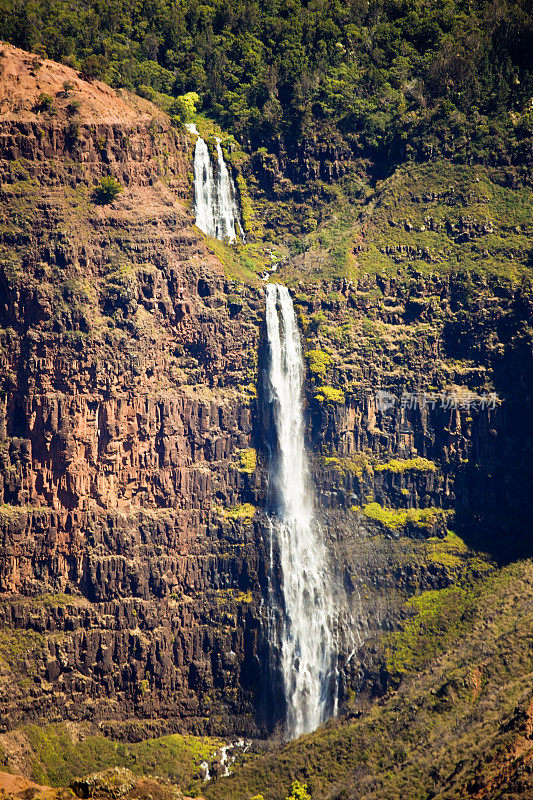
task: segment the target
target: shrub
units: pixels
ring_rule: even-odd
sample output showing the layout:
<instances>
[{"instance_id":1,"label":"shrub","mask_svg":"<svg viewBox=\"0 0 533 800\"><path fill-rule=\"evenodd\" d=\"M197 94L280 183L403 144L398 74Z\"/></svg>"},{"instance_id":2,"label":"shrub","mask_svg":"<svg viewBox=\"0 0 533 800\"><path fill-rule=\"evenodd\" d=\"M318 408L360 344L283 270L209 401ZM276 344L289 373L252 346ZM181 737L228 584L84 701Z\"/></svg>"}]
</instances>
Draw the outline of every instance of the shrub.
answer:
<instances>
[{"instance_id":1,"label":"shrub","mask_svg":"<svg viewBox=\"0 0 533 800\"><path fill-rule=\"evenodd\" d=\"M93 197L94 202L100 205L105 205L110 203L123 191L123 187L118 180L110 176L101 178L99 186L94 190Z\"/></svg>"},{"instance_id":2,"label":"shrub","mask_svg":"<svg viewBox=\"0 0 533 800\"><path fill-rule=\"evenodd\" d=\"M286 800L311 800L311 795L309 794L307 785L301 783L296 779L292 784L291 791Z\"/></svg>"},{"instance_id":3,"label":"shrub","mask_svg":"<svg viewBox=\"0 0 533 800\"><path fill-rule=\"evenodd\" d=\"M436 472L436 467L435 463L422 457L417 457L410 459L392 459L388 462L384 464L379 464L374 466L375 472L383 472L402 473L407 471L416 472Z\"/></svg>"},{"instance_id":4,"label":"shrub","mask_svg":"<svg viewBox=\"0 0 533 800\"><path fill-rule=\"evenodd\" d=\"M103 78L108 68L107 58L92 54L86 57L81 63L80 76L83 80L90 81Z\"/></svg>"},{"instance_id":5,"label":"shrub","mask_svg":"<svg viewBox=\"0 0 533 800\"><path fill-rule=\"evenodd\" d=\"M309 334L317 334L321 326L325 323L326 319L325 315L322 312L318 312L312 316L309 321L308 330Z\"/></svg>"},{"instance_id":6,"label":"shrub","mask_svg":"<svg viewBox=\"0 0 533 800\"><path fill-rule=\"evenodd\" d=\"M240 452L239 459L239 471L243 473L251 474L256 471L257 465L257 454L255 448L249 448Z\"/></svg>"},{"instance_id":7,"label":"shrub","mask_svg":"<svg viewBox=\"0 0 533 800\"><path fill-rule=\"evenodd\" d=\"M34 110L37 111L50 112L53 108L53 98L49 95L45 93L41 92L34 106Z\"/></svg>"},{"instance_id":8,"label":"shrub","mask_svg":"<svg viewBox=\"0 0 533 800\"><path fill-rule=\"evenodd\" d=\"M401 529L408 526L418 531L430 531L437 522L445 517L446 512L441 509L433 507L420 509L395 509L383 507L376 502L373 502L366 505L363 509L363 514L369 519L382 525L389 530L394 531Z\"/></svg>"},{"instance_id":9,"label":"shrub","mask_svg":"<svg viewBox=\"0 0 533 800\"><path fill-rule=\"evenodd\" d=\"M242 520L245 524L251 522L256 513L256 507L249 503L244 504L227 509L222 509L222 516L231 520Z\"/></svg>"},{"instance_id":10,"label":"shrub","mask_svg":"<svg viewBox=\"0 0 533 800\"><path fill-rule=\"evenodd\" d=\"M200 100L199 95L195 92L190 92L177 97L171 110L178 117L181 122L188 122L192 121L196 112L196 107Z\"/></svg>"},{"instance_id":11,"label":"shrub","mask_svg":"<svg viewBox=\"0 0 533 800\"><path fill-rule=\"evenodd\" d=\"M331 362L331 356L325 351L318 349L314 349L307 352L307 359L310 373L315 378L322 377L326 374L327 368Z\"/></svg>"},{"instance_id":12,"label":"shrub","mask_svg":"<svg viewBox=\"0 0 533 800\"><path fill-rule=\"evenodd\" d=\"M66 142L69 149L71 149L77 142L79 138L79 124L75 121L71 121L68 126L66 132Z\"/></svg>"},{"instance_id":13,"label":"shrub","mask_svg":"<svg viewBox=\"0 0 533 800\"><path fill-rule=\"evenodd\" d=\"M79 110L81 106L81 101L77 100L72 101L67 104L66 108L67 114L70 118L70 116L74 116Z\"/></svg>"},{"instance_id":14,"label":"shrub","mask_svg":"<svg viewBox=\"0 0 533 800\"><path fill-rule=\"evenodd\" d=\"M314 396L316 400L322 403L335 403L344 404L345 400L345 396L342 390L329 386L322 386L318 392Z\"/></svg>"},{"instance_id":15,"label":"shrub","mask_svg":"<svg viewBox=\"0 0 533 800\"><path fill-rule=\"evenodd\" d=\"M366 317L362 320L362 331L364 336L371 336L374 331L374 325L373 321Z\"/></svg>"}]
</instances>

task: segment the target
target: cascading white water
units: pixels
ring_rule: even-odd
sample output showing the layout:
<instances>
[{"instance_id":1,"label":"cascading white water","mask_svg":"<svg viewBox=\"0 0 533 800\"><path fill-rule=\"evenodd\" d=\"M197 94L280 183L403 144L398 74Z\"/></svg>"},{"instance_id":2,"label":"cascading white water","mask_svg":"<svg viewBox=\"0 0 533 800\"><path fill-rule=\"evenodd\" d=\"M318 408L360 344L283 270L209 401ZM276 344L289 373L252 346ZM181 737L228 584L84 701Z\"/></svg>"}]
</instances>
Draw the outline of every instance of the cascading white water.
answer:
<instances>
[{"instance_id":1,"label":"cascading white water","mask_svg":"<svg viewBox=\"0 0 533 800\"><path fill-rule=\"evenodd\" d=\"M239 216L235 198L235 189L223 157L220 141L217 139L216 143L218 164L217 179L217 186L219 230L217 238L223 239L227 239L231 242L235 241L236 237L236 226Z\"/></svg>"},{"instance_id":2,"label":"cascading white water","mask_svg":"<svg viewBox=\"0 0 533 800\"><path fill-rule=\"evenodd\" d=\"M239 228L242 234L234 184L224 160L220 140L216 139L217 157L217 167L214 171L206 142L199 136L196 127L192 124L187 124L188 131L197 135L194 157L194 193L195 199L196 225L205 233L220 240L232 242L236 241L236 229Z\"/></svg>"},{"instance_id":3,"label":"cascading white water","mask_svg":"<svg viewBox=\"0 0 533 800\"><path fill-rule=\"evenodd\" d=\"M273 404L276 435L276 446L271 466L271 521L279 548L284 608L281 661L287 710L287 737L292 738L313 730L336 710L336 649L334 639L333 609L325 548L313 512L313 496L309 481L305 449L302 399L303 365L299 333L291 298L286 287L273 284L266 287L266 319L270 358L267 382L269 401Z\"/></svg>"},{"instance_id":4,"label":"cascading white water","mask_svg":"<svg viewBox=\"0 0 533 800\"><path fill-rule=\"evenodd\" d=\"M196 225L205 233L217 239L217 223L215 217L215 184L209 152L205 141L199 136L195 144L194 164L194 179L195 197Z\"/></svg>"}]
</instances>

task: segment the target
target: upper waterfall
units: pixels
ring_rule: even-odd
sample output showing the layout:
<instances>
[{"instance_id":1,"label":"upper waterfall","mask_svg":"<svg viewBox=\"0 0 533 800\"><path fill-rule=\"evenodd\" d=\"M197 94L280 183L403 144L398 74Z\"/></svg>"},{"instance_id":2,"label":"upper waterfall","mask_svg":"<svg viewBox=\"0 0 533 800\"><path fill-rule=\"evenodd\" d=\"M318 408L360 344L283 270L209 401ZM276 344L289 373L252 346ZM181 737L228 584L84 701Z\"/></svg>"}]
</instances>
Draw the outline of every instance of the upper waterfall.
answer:
<instances>
[{"instance_id":1,"label":"upper waterfall","mask_svg":"<svg viewBox=\"0 0 533 800\"><path fill-rule=\"evenodd\" d=\"M287 734L291 739L314 729L334 713L336 702L336 656L331 579L328 574L326 552L313 511L313 494L309 479L305 447L302 397L303 365L299 333L291 298L286 287L274 284L266 286L266 320L270 359L267 382L268 399L273 405L276 440L270 474L270 516L279 552L282 572L283 624L281 658L287 713Z\"/></svg>"},{"instance_id":2,"label":"upper waterfall","mask_svg":"<svg viewBox=\"0 0 533 800\"><path fill-rule=\"evenodd\" d=\"M236 197L235 186L223 157L220 139L216 139L217 162L214 170L206 142L199 135L195 125L189 123L186 127L192 133L197 134L194 157L194 196L196 219L196 225L205 233L214 238L224 241L234 242L237 237L237 228L243 234Z\"/></svg>"}]
</instances>

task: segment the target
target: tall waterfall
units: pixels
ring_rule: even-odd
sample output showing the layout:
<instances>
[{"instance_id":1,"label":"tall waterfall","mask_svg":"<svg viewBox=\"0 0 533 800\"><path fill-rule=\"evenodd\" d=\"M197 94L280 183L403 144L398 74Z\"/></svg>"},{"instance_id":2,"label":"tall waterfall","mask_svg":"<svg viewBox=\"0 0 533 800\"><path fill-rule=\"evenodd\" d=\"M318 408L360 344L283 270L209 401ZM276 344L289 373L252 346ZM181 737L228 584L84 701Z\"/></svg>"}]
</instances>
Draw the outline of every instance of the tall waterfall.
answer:
<instances>
[{"instance_id":1,"label":"tall waterfall","mask_svg":"<svg viewBox=\"0 0 533 800\"><path fill-rule=\"evenodd\" d=\"M309 480L305 450L302 399L303 367L300 339L291 298L286 287L272 284L266 286L266 319L270 358L267 385L269 400L273 405L276 439L270 472L270 518L279 553L282 574L283 624L281 647L281 663L287 709L286 727L288 738L294 738L317 727L336 710L336 649L334 639L333 609L325 548L313 512L313 495Z\"/></svg>"},{"instance_id":2,"label":"tall waterfall","mask_svg":"<svg viewBox=\"0 0 533 800\"><path fill-rule=\"evenodd\" d=\"M194 160L194 189L196 224L203 232L214 238L231 242L236 241L236 231L238 227L242 234L234 184L224 160L220 140L216 139L217 161L216 169L213 168L209 151L206 143L198 134L196 127L188 123L187 129L198 136L195 147Z\"/></svg>"}]
</instances>

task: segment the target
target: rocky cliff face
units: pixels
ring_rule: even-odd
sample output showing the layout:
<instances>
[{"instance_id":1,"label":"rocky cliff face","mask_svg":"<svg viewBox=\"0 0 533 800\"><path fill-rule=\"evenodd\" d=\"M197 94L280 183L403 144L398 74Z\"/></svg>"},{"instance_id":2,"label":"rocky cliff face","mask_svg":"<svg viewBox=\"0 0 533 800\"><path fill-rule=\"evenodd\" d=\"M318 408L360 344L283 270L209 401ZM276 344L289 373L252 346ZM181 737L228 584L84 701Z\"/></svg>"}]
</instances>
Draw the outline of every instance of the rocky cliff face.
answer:
<instances>
[{"instance_id":1,"label":"rocky cliff face","mask_svg":"<svg viewBox=\"0 0 533 800\"><path fill-rule=\"evenodd\" d=\"M35 65L34 58L8 48L4 95L13 102L0 119L3 218L0 293L2 388L0 419L1 457L0 499L2 622L2 719L11 726L28 719L162 717L196 730L250 729L257 672L259 572L261 557L254 520L240 520L239 506L261 493L261 477L246 470L242 457L253 445L254 424L248 384L254 389L261 295L251 288L242 294L224 278L222 267L192 224L188 208L190 145L150 104L134 105L102 85L82 83L72 71L47 62ZM117 178L126 189L114 205L98 206L92 200L93 187L104 174ZM42 90L54 91L55 115L17 108L19 85L33 110ZM65 120L70 103L77 103L75 119ZM112 118L103 120L98 100ZM64 98L63 81L73 84Z\"/></svg>"},{"instance_id":2,"label":"rocky cliff face","mask_svg":"<svg viewBox=\"0 0 533 800\"><path fill-rule=\"evenodd\" d=\"M266 491L264 433L268 424L261 405L263 290L234 283L191 222L189 175L192 145L152 105L82 81L70 70L6 47L0 117L0 249L0 621L0 710L5 728L30 720L96 720L114 734L127 719L150 720L150 730L265 733L281 716L264 693L265 643L261 604L268 566L261 512ZM379 694L401 679L374 642L406 621L405 598L423 589L443 589L491 567L447 528L455 531L469 544L509 558L527 548L528 496L531 474L531 287L527 284L418 273L414 267L397 279L362 274L357 280L316 280L297 259L288 268L305 342L308 367L308 431L318 502L339 583L348 595L351 633L342 644L342 699ZM93 193L102 175L118 178L125 190L111 205L96 205ZM428 260L419 244L413 251L391 249L391 258ZM341 170L342 155L332 151L330 162Z\"/></svg>"},{"instance_id":3,"label":"rocky cliff face","mask_svg":"<svg viewBox=\"0 0 533 800\"><path fill-rule=\"evenodd\" d=\"M295 296L307 345L309 429L318 502L338 571L350 599L353 624L352 638L345 641L345 653L356 653L346 666L346 683L359 691L359 700L397 685L401 673L384 665L382 651L375 663L374 643L390 631L405 627L405 598L423 591L470 585L491 568L491 559L505 563L531 554L528 489L532 484L531 459L532 350L528 322L531 318L531 291L528 284L511 289L489 281L466 280L459 275L419 277L410 283L391 282L386 276L332 284L301 285Z\"/></svg>"}]
</instances>

